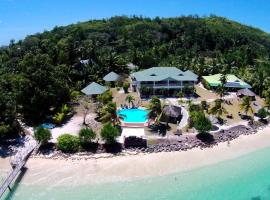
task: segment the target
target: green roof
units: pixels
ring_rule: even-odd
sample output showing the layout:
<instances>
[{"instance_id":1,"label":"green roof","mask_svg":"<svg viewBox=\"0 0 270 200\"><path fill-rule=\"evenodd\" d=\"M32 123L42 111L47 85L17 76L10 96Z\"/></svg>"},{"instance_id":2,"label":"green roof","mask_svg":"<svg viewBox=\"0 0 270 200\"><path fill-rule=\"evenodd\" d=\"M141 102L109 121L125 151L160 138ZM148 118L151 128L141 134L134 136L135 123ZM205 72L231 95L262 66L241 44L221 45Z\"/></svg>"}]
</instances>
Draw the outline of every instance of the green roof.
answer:
<instances>
[{"instance_id":1,"label":"green roof","mask_svg":"<svg viewBox=\"0 0 270 200\"><path fill-rule=\"evenodd\" d=\"M238 88L253 88L250 85L235 76L236 75L229 74L227 76L227 84L226 82L225 87ZM216 74L214 75L206 76L202 76L203 79L212 87L216 87L220 85L221 85L220 79L221 75L222 74Z\"/></svg>"},{"instance_id":2,"label":"green roof","mask_svg":"<svg viewBox=\"0 0 270 200\"><path fill-rule=\"evenodd\" d=\"M107 82L111 82L119 80L120 76L114 72L110 72L110 73L106 75L103 79L103 80Z\"/></svg>"},{"instance_id":3,"label":"green roof","mask_svg":"<svg viewBox=\"0 0 270 200\"><path fill-rule=\"evenodd\" d=\"M132 75L136 80L137 81L160 81L169 79L179 81L197 81L198 76L189 70L184 72L179 69L175 67L153 67L146 70L141 71L133 73Z\"/></svg>"},{"instance_id":4,"label":"green roof","mask_svg":"<svg viewBox=\"0 0 270 200\"><path fill-rule=\"evenodd\" d=\"M81 92L82 92L87 95L96 95L101 94L108 90L108 88L101 85L97 83L93 82L92 83L88 85L88 86L81 90Z\"/></svg>"}]
</instances>

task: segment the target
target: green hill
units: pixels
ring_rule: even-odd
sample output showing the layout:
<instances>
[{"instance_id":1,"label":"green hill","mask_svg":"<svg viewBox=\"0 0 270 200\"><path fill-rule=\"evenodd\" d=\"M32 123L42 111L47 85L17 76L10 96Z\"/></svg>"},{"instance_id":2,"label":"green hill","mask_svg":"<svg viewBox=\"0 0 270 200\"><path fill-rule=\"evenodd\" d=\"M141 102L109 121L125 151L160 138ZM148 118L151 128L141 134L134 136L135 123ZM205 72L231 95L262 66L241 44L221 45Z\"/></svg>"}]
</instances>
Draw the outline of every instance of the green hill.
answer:
<instances>
[{"instance_id":1,"label":"green hill","mask_svg":"<svg viewBox=\"0 0 270 200\"><path fill-rule=\"evenodd\" d=\"M203 18L195 16L172 18L156 18L128 17L123 16L100 20L94 20L62 27L56 27L51 31L47 31L29 36L18 42L11 41L9 46L0 48L0 132L10 131L14 124L14 119L19 116L31 122L39 122L48 114L50 109L58 107L69 100L72 91L79 90L88 83L93 81L102 82L102 77L111 70L118 72L128 72L126 63L133 63L141 69L153 66L175 66L181 69L191 69L200 76L217 73L223 70L239 76L252 85L255 92L266 97L270 95L270 72L269 68L270 40L270 35L262 31L224 18L213 16ZM80 60L87 60L84 65Z\"/></svg>"}]
</instances>

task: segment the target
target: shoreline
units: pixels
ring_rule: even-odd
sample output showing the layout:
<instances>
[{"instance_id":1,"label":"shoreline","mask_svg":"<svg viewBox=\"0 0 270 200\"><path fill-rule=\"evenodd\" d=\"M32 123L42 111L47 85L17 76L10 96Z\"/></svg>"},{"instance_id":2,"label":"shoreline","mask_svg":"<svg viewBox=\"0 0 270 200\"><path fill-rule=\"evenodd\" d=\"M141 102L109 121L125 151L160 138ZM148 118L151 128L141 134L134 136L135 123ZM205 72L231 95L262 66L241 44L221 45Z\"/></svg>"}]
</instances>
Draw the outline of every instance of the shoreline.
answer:
<instances>
[{"instance_id":1,"label":"shoreline","mask_svg":"<svg viewBox=\"0 0 270 200\"><path fill-rule=\"evenodd\" d=\"M197 169L197 168L204 167L240 157L247 154L270 146L270 125L258 131L256 134L246 135L242 135L228 143L226 142L220 143L210 148L206 148L202 149L198 148L194 148L186 151L162 152L158 153L139 153L135 155L106 157L96 159L78 159L70 160L38 158L30 158L26 165L27 171L25 175L22 179L21 183L30 186L42 186L46 185L55 186L72 186L89 185L119 181L127 181L150 177L160 176ZM0 159L2 165L7 171L9 167L8 159Z\"/></svg>"}]
</instances>

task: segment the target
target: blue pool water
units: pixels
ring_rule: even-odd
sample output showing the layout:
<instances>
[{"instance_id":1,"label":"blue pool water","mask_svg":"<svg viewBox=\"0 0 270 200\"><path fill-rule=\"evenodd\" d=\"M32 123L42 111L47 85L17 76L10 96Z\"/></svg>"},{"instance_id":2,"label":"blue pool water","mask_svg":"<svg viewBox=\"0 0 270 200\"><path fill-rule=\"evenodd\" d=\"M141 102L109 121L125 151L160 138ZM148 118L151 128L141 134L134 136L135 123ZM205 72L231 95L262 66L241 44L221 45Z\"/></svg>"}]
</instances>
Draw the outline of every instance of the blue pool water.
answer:
<instances>
[{"instance_id":1,"label":"blue pool water","mask_svg":"<svg viewBox=\"0 0 270 200\"><path fill-rule=\"evenodd\" d=\"M130 122L138 123L142 123L147 121L148 117L148 112L146 110L142 109L122 109L118 111L118 114L123 116L123 121L125 122L132 123Z\"/></svg>"}]
</instances>

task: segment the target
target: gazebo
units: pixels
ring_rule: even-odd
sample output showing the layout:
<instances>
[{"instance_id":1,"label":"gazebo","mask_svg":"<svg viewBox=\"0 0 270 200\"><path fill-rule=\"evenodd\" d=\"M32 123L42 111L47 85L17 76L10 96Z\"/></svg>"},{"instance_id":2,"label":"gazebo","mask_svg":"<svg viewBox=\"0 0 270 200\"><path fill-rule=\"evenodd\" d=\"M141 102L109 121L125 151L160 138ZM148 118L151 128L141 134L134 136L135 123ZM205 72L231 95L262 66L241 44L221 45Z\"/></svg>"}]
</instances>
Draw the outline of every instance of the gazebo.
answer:
<instances>
[{"instance_id":1,"label":"gazebo","mask_svg":"<svg viewBox=\"0 0 270 200\"><path fill-rule=\"evenodd\" d=\"M247 88L239 90L238 89L237 96L241 97L246 96L250 97L254 99L256 95L256 94L249 89Z\"/></svg>"},{"instance_id":2,"label":"gazebo","mask_svg":"<svg viewBox=\"0 0 270 200\"><path fill-rule=\"evenodd\" d=\"M109 73L105 76L104 76L103 80L107 82L114 82L119 80L120 79L120 75L119 75L116 73L112 71L112 72Z\"/></svg>"},{"instance_id":3,"label":"gazebo","mask_svg":"<svg viewBox=\"0 0 270 200\"><path fill-rule=\"evenodd\" d=\"M181 107L176 106L172 105L165 105L162 112L163 112L164 115L170 119L168 120L172 119L175 123L176 122L181 119L182 115Z\"/></svg>"},{"instance_id":4,"label":"gazebo","mask_svg":"<svg viewBox=\"0 0 270 200\"><path fill-rule=\"evenodd\" d=\"M95 96L103 93L107 91L108 89L108 88L99 84L95 82L93 82L81 90L81 92L88 96Z\"/></svg>"}]
</instances>

